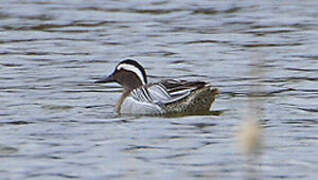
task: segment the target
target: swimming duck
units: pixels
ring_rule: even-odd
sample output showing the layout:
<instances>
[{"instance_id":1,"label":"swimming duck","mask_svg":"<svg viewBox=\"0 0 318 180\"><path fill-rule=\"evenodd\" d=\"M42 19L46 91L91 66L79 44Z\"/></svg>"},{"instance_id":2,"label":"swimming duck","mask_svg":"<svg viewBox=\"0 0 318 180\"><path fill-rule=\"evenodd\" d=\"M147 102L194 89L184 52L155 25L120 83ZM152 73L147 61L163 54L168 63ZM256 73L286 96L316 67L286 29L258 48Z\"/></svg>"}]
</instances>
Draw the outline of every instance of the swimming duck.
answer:
<instances>
[{"instance_id":1,"label":"swimming duck","mask_svg":"<svg viewBox=\"0 0 318 180\"><path fill-rule=\"evenodd\" d=\"M120 62L116 67L113 73L95 82L98 83L106 83L115 82L120 84L124 88L122 96L116 106L117 113L122 114L156 115L179 113L194 114L204 112L208 112L213 102L218 91L217 89L212 87L209 83L201 81L191 81L168 79L153 83L148 83L147 76L144 69L136 60L127 59Z\"/></svg>"}]
</instances>

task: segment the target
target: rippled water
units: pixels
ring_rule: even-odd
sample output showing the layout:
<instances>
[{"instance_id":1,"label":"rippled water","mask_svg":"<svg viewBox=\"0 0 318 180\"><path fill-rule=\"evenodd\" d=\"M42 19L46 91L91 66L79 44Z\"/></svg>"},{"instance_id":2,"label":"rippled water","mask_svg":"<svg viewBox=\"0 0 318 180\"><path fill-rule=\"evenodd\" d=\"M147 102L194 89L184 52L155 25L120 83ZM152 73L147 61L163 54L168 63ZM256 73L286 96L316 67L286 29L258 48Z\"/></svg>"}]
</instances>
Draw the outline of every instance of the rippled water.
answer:
<instances>
[{"instance_id":1,"label":"rippled water","mask_svg":"<svg viewBox=\"0 0 318 180\"><path fill-rule=\"evenodd\" d=\"M172 1L166 0L138 1L75 1L9 0L0 3L0 121L0 179L192 179L249 179L248 165L258 169L253 178L266 179L315 179L318 175L318 121L317 117L318 107L318 14L316 1L214 1ZM116 85L96 85L92 81L111 72L116 64L125 57L137 59L145 66L151 82L166 78L199 79L211 82L222 91L212 108L220 115L173 117L136 117L115 115L113 108L120 95L120 88ZM237 131L250 115L255 113L264 128L264 146L262 155L250 165L237 143Z\"/></svg>"}]
</instances>

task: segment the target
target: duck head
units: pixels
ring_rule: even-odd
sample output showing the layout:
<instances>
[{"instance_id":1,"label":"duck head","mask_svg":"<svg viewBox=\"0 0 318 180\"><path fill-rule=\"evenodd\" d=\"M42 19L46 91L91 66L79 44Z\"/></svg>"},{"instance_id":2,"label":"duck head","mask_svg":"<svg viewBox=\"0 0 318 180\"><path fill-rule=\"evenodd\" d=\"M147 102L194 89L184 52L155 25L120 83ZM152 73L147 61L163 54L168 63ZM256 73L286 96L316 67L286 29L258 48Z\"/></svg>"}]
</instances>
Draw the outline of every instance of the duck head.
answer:
<instances>
[{"instance_id":1,"label":"duck head","mask_svg":"<svg viewBox=\"0 0 318 180\"><path fill-rule=\"evenodd\" d=\"M142 86L147 84L147 80L146 73L144 69L137 61L129 59L128 59L121 61L116 67L113 73L95 82L96 83L105 83L116 82L123 86L126 91L130 91L134 89Z\"/></svg>"}]
</instances>

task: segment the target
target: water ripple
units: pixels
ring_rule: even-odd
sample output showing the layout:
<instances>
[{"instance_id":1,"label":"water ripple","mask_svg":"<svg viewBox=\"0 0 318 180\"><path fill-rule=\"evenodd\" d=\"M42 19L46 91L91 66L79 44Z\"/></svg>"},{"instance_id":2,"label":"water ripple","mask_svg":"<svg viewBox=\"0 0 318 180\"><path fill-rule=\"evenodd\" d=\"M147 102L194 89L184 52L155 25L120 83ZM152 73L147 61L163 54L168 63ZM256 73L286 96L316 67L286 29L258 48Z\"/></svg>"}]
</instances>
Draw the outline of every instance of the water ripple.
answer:
<instances>
[{"instance_id":1,"label":"water ripple","mask_svg":"<svg viewBox=\"0 0 318 180\"><path fill-rule=\"evenodd\" d=\"M317 1L269 1L258 3L251 1L187 1L177 2L165 0L139 1L64 1L12 0L2 2L0 9L1 60L0 65L0 158L5 164L0 165L0 176L5 179L189 179L236 179L240 178L253 179L312 179L316 178L317 120L318 105L317 66ZM169 116L120 116L113 111L122 91L120 85L95 85L94 81L111 72L119 61L127 57L136 59L144 65L152 83L167 78L208 81L222 92L216 99L210 112L193 115L180 114ZM242 123L251 119L259 119L264 131L264 154L253 162L241 154L236 142L237 130ZM247 170L250 165L260 171L255 177L251 177Z\"/></svg>"}]
</instances>

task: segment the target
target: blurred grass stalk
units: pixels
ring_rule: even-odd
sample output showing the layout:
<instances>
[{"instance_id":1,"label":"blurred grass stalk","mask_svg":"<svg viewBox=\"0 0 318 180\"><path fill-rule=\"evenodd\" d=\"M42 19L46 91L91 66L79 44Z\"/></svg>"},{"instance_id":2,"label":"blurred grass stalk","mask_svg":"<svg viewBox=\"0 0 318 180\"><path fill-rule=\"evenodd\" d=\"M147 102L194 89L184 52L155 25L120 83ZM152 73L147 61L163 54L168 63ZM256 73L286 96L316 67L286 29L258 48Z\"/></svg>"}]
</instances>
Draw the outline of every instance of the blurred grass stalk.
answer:
<instances>
[{"instance_id":1,"label":"blurred grass stalk","mask_svg":"<svg viewBox=\"0 0 318 180\"><path fill-rule=\"evenodd\" d=\"M239 131L239 141L243 152L249 159L252 158L258 158L261 153L262 147L262 130L258 121L259 120L251 119L253 118L249 119L241 126L241 127Z\"/></svg>"},{"instance_id":2,"label":"blurred grass stalk","mask_svg":"<svg viewBox=\"0 0 318 180\"><path fill-rule=\"evenodd\" d=\"M248 94L248 105L246 115L247 116L243 119L244 121L239 129L238 134L238 139L241 149L243 153L247 159L246 163L247 171L247 179L260 179L260 172L261 156L263 149L264 139L263 134L263 130L260 123L260 119L264 116L264 103L265 97L259 92L264 92L265 87L261 82L262 79L264 79L264 60L263 60L265 56L261 56L259 54L250 59L254 62L249 65L250 68L249 77L253 77L250 79L255 86L250 86Z\"/></svg>"}]
</instances>

